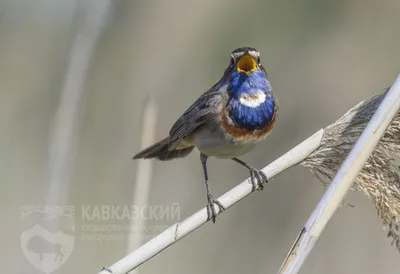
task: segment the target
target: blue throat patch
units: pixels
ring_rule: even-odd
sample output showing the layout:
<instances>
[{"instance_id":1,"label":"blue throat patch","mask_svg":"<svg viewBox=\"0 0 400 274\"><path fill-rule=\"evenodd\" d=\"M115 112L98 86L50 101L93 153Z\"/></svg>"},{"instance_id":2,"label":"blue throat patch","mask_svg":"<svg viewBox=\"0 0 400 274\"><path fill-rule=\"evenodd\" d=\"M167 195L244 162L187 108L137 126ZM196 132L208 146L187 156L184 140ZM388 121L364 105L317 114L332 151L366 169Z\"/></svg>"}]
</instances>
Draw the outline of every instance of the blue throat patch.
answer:
<instances>
[{"instance_id":1,"label":"blue throat patch","mask_svg":"<svg viewBox=\"0 0 400 274\"><path fill-rule=\"evenodd\" d=\"M249 130L262 129L272 120L274 113L275 103L269 83L264 72L258 68L249 75L233 70L230 75L229 78L230 85L228 90L230 98L230 105L228 106L230 118L234 121L237 126L248 129ZM244 105L240 102L240 99L243 94L247 94L249 96L259 93L261 90L266 96L265 101L256 107L252 107Z\"/></svg>"}]
</instances>

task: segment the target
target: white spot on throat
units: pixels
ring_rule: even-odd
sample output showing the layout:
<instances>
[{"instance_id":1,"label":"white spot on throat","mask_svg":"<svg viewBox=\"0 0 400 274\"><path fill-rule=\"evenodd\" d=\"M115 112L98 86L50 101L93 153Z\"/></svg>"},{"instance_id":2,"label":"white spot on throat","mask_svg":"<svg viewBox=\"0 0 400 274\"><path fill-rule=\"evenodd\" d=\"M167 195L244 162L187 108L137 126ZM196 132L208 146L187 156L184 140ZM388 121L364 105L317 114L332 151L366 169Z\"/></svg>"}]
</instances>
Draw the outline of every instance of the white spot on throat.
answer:
<instances>
[{"instance_id":1,"label":"white spot on throat","mask_svg":"<svg viewBox=\"0 0 400 274\"><path fill-rule=\"evenodd\" d=\"M250 95L245 93L241 94L239 101L242 105L244 105L248 107L255 108L259 106L263 103L264 103L266 99L266 95L264 92L260 91L257 91L259 92Z\"/></svg>"}]
</instances>

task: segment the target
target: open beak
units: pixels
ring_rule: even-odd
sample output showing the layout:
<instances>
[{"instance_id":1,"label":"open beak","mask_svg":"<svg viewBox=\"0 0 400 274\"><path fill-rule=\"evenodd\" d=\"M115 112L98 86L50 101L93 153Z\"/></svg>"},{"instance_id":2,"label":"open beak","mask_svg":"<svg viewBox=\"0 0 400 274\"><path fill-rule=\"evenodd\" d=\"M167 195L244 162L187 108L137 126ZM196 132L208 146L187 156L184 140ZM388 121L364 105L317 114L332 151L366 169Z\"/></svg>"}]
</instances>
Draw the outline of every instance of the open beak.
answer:
<instances>
[{"instance_id":1,"label":"open beak","mask_svg":"<svg viewBox=\"0 0 400 274\"><path fill-rule=\"evenodd\" d=\"M237 63L236 66L237 71L246 73L248 75L254 70L257 68L257 64L253 57L248 54L248 52L245 52Z\"/></svg>"}]
</instances>

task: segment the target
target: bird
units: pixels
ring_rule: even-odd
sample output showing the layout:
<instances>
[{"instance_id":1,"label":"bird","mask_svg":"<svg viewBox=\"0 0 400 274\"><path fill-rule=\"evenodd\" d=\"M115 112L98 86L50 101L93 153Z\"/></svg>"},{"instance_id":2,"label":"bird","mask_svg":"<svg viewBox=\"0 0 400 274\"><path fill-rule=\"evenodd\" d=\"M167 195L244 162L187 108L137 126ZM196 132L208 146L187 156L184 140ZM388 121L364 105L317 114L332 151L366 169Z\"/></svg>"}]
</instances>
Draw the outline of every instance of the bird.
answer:
<instances>
[{"instance_id":1,"label":"bird","mask_svg":"<svg viewBox=\"0 0 400 274\"><path fill-rule=\"evenodd\" d=\"M158 160L165 161L184 157L188 155L196 148L200 153L200 160L202 167L207 197L207 210L208 220L215 222L217 213L215 209L216 205L220 211L226 210L224 206L214 198L210 190L207 168L207 160L211 157L223 159L231 159L249 170L252 190L263 190L263 184L268 182L267 176L261 171L241 160L238 157L252 150L257 144L265 139L271 131L276 121L278 113L278 101L267 78L267 73L260 60L260 52L252 47L241 47L232 51L230 55L229 64L220 80L198 98L176 121L171 128L167 137L137 153L132 159L149 159L154 158Z\"/></svg>"}]
</instances>

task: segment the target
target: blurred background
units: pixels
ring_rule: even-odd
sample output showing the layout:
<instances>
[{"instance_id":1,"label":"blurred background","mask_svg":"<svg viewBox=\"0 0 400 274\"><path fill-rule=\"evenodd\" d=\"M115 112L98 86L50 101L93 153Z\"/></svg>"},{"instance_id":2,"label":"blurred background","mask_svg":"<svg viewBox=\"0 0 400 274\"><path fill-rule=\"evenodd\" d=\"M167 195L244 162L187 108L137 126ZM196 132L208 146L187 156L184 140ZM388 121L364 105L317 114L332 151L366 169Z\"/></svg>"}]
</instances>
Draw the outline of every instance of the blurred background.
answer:
<instances>
[{"instance_id":1,"label":"blurred background","mask_svg":"<svg viewBox=\"0 0 400 274\"><path fill-rule=\"evenodd\" d=\"M182 220L207 204L199 154L195 152L183 160L141 163L130 159L141 148L144 111L149 100L154 104L154 122L147 139L165 137L176 118L202 93L218 80L228 64L230 51L241 46L252 46L258 49L280 104L279 120L268 139L242 159L260 168L269 163L320 129L332 123L354 105L390 85L400 71L398 52L400 45L400 2L395 0L378 1L321 1L311 0L289 1L219 1L49 0L1 0L0 5L0 188L2 221L0 239L3 246L0 250L2 273L97 273L102 266L110 265L125 255L140 242L144 242L177 221L177 209ZM305 168L295 167L272 179L263 192L257 192L219 216L215 225L209 223L138 268L137 273L276 273L298 233L324 191L323 187ZM346 201L356 207L343 206L335 215L300 272L316 274L323 273L399 273L400 264L399 255L386 237L371 201L359 193L349 193ZM217 197L244 180L249 173L233 162L211 159L208 164L212 192ZM125 217L103 213L116 206L139 209L162 208L164 214ZM32 244L32 237L47 238L47 244ZM137 179L139 164L149 172ZM56 251L57 238L66 249ZM128 228L138 224L143 227L130 232ZM151 173L148 184L140 180ZM65 256L61 259L52 259L60 252Z\"/></svg>"}]
</instances>

